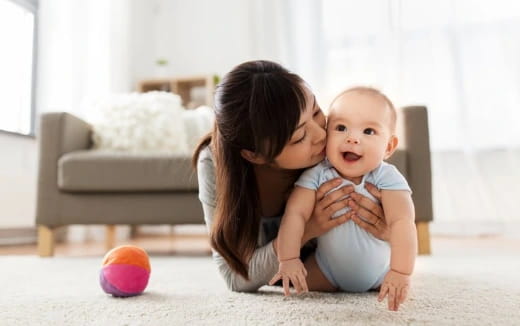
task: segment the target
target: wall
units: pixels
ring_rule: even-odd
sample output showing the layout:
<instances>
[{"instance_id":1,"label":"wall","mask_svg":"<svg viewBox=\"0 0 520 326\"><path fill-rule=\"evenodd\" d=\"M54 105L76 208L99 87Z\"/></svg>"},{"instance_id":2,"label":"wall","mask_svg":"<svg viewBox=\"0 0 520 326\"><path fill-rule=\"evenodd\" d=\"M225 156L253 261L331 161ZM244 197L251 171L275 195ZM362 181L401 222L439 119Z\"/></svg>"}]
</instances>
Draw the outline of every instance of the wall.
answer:
<instances>
[{"instance_id":1,"label":"wall","mask_svg":"<svg viewBox=\"0 0 520 326\"><path fill-rule=\"evenodd\" d=\"M26 226L33 224L34 216L36 192L36 144L35 140L31 138L21 137L0 133L0 228Z\"/></svg>"},{"instance_id":2,"label":"wall","mask_svg":"<svg viewBox=\"0 0 520 326\"><path fill-rule=\"evenodd\" d=\"M177 76L210 73L223 74L238 63L253 58L254 45L250 35L250 1L232 0L213 1L209 0L184 1L180 0L151 0L111 1L110 6L104 1L40 0L39 55L38 65L37 108L38 112L56 111L60 110L67 111L82 117L88 116L88 112L81 104L85 97L102 93L104 89L121 92L134 90L139 80L154 77L156 73L155 60L160 57L169 59L168 73ZM35 139L0 133L0 228L26 227L34 225L38 153ZM105 35L94 19L103 19L111 23L111 34ZM108 61L112 74L107 77L103 70ZM111 17L107 16L106 9L118 14ZM111 53L104 52L104 46L110 46Z\"/></svg>"}]
</instances>

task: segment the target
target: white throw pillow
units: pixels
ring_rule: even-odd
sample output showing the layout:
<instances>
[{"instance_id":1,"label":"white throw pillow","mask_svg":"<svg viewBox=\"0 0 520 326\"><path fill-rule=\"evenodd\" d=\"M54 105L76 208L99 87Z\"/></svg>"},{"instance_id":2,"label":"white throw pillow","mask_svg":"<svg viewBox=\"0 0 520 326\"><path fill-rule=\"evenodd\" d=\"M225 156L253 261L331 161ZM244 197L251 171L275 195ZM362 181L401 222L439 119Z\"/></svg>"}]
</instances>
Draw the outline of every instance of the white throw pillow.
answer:
<instances>
[{"instance_id":1,"label":"white throw pillow","mask_svg":"<svg viewBox=\"0 0 520 326\"><path fill-rule=\"evenodd\" d=\"M184 123L186 134L187 145L190 150L194 149L201 139L204 136L211 130L214 122L214 112L210 107L206 106L199 106L198 108L184 111Z\"/></svg>"},{"instance_id":2,"label":"white throw pillow","mask_svg":"<svg viewBox=\"0 0 520 326\"><path fill-rule=\"evenodd\" d=\"M89 109L93 131L94 148L104 150L115 150L133 153L141 153L145 152L190 154L203 136L211 130L214 122L214 112L210 107L204 106L191 110L186 110L182 107L180 96L167 92L147 92L116 95L104 100L100 101Z\"/></svg>"},{"instance_id":3,"label":"white throw pillow","mask_svg":"<svg viewBox=\"0 0 520 326\"><path fill-rule=\"evenodd\" d=\"M100 102L92 109L96 111L97 117L92 120L94 149L116 150L134 153L151 152L189 154L191 150L184 121L184 115L186 111L182 106L180 97L172 93L155 91L146 93L133 93L113 96L106 100Z\"/></svg>"}]
</instances>

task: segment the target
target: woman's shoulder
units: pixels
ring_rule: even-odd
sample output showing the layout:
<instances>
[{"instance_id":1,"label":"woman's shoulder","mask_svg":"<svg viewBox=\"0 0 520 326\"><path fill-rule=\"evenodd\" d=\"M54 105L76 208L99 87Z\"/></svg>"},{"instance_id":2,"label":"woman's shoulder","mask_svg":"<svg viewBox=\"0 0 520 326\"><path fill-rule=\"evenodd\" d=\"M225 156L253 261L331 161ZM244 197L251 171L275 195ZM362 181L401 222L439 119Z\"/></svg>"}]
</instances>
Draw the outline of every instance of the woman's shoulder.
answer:
<instances>
[{"instance_id":1,"label":"woman's shoulder","mask_svg":"<svg viewBox=\"0 0 520 326\"><path fill-rule=\"evenodd\" d=\"M197 163L197 176L199 188L199 199L203 202L210 205L215 205L215 169L213 161L213 155L210 146L207 146L200 151Z\"/></svg>"},{"instance_id":2,"label":"woman's shoulder","mask_svg":"<svg viewBox=\"0 0 520 326\"><path fill-rule=\"evenodd\" d=\"M209 161L213 162L213 154L210 146L206 146L200 150L198 158L198 162Z\"/></svg>"},{"instance_id":3,"label":"woman's shoulder","mask_svg":"<svg viewBox=\"0 0 520 326\"><path fill-rule=\"evenodd\" d=\"M203 148L202 148L199 154L197 162L197 172L199 176L199 177L204 176L209 176L214 177L214 170L215 168L214 163L214 159L212 151L210 147L211 146L207 146Z\"/></svg>"}]
</instances>

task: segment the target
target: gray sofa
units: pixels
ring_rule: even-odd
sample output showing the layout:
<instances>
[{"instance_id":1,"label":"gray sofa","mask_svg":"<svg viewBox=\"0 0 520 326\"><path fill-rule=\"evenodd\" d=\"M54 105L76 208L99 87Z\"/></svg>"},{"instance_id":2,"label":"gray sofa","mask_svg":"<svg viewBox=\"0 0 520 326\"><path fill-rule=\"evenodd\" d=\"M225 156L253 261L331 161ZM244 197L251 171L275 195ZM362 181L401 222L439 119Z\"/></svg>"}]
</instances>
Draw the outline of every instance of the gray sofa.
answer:
<instances>
[{"instance_id":1,"label":"gray sofa","mask_svg":"<svg viewBox=\"0 0 520 326\"><path fill-rule=\"evenodd\" d=\"M41 114L39 136L39 161L36 222L38 226L38 251L40 256L53 256L54 232L57 227L76 224L83 225L103 224L108 226L107 247L114 245L114 226L119 224L130 225L157 224L195 224L204 223L202 210L198 199L197 178L190 164L190 157L170 155L139 155L93 150L91 140L91 125L67 112ZM432 220L431 177L427 111L425 107L404 107L402 113L405 148L398 149L389 161L397 166L407 179L413 191L419 237L420 253L430 253L428 222Z\"/></svg>"}]
</instances>

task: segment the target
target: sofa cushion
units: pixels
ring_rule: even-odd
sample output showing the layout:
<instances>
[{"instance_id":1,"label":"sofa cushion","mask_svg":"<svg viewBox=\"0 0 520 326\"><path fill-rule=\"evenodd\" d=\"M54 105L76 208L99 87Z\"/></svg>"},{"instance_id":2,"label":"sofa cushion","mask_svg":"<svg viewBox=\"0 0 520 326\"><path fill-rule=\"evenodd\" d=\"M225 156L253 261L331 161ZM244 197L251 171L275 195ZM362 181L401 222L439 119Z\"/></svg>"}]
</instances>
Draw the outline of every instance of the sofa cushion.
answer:
<instances>
[{"instance_id":1,"label":"sofa cushion","mask_svg":"<svg viewBox=\"0 0 520 326\"><path fill-rule=\"evenodd\" d=\"M154 191L197 191L198 187L196 174L191 167L191 158L185 155L165 154L132 154L109 151L95 150L86 150L67 153L58 160L58 186L60 190L74 192L131 192Z\"/></svg>"}]
</instances>

